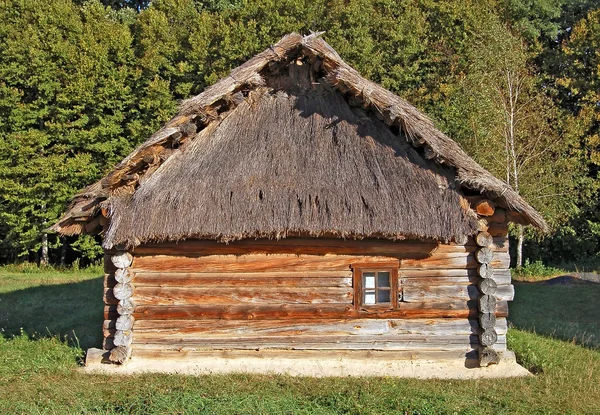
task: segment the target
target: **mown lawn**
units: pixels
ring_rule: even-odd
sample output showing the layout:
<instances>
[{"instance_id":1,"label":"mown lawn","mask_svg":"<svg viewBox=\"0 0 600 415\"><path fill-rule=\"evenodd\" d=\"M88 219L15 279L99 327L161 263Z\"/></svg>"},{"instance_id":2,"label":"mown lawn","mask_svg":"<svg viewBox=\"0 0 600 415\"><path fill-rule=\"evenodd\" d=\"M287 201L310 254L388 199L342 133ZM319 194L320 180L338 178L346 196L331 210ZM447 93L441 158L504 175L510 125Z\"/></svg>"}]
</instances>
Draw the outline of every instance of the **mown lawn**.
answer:
<instances>
[{"instance_id":1,"label":"mown lawn","mask_svg":"<svg viewBox=\"0 0 600 415\"><path fill-rule=\"evenodd\" d=\"M385 378L340 378L322 379L240 375L191 377L168 375L145 375L122 377L83 374L76 370L85 348L100 345L101 334L102 282L99 274L50 272L43 275L0 272L0 327L4 328L0 341L0 413L91 413L164 414L168 413L213 414L227 413L304 414L529 414L600 413L600 350L598 322L600 318L600 284L564 286L547 286L542 283L516 285L517 295L511 310L511 321L515 327L509 330L509 347L516 352L521 363L537 375L531 378L517 379L465 381L425 381Z\"/></svg>"}]
</instances>

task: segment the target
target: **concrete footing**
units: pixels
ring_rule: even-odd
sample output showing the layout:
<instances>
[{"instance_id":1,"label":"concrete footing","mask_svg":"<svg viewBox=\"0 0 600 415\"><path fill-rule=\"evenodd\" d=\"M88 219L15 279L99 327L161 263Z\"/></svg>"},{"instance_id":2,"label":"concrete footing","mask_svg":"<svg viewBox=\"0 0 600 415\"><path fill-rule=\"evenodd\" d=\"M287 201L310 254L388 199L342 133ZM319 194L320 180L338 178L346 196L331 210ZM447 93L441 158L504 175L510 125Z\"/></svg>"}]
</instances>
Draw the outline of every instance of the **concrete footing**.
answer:
<instances>
[{"instance_id":1,"label":"concrete footing","mask_svg":"<svg viewBox=\"0 0 600 415\"><path fill-rule=\"evenodd\" d=\"M516 362L514 354L510 351L500 352L501 363L482 368L478 366L476 353L437 352L335 351L259 350L198 351L172 350L160 351L134 350L131 359L124 365L111 364L108 360L108 352L97 349L89 349L83 371L90 373L119 374L127 375L143 373L165 373L195 375L239 373L274 374L317 377L336 376L379 376L388 377L456 379L497 378L509 377L532 376L529 372Z\"/></svg>"}]
</instances>

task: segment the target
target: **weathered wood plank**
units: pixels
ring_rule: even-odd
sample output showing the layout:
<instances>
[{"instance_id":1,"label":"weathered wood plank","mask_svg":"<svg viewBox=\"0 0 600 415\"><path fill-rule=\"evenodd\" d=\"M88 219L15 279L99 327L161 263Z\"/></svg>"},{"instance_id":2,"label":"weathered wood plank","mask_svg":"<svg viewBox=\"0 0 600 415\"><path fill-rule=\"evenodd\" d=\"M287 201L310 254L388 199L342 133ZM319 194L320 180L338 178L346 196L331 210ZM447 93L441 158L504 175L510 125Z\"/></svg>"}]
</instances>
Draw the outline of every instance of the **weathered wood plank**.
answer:
<instances>
[{"instance_id":1,"label":"weathered wood plank","mask_svg":"<svg viewBox=\"0 0 600 415\"><path fill-rule=\"evenodd\" d=\"M415 260L411 259L402 259L400 269L408 269L412 268L423 269L452 269L457 268L461 269L468 268L477 268L479 265L473 253L466 254L462 254L440 254L427 258ZM510 264L510 258L508 252L494 252L490 265L496 268L509 268Z\"/></svg>"},{"instance_id":2,"label":"weathered wood plank","mask_svg":"<svg viewBox=\"0 0 600 415\"><path fill-rule=\"evenodd\" d=\"M403 302L445 301L462 300L476 300L482 295L477 285L433 285L429 286L425 285L413 286L405 284L401 286L403 297ZM514 297L514 287L511 285L496 286L495 292L491 294L499 301L511 301Z\"/></svg>"},{"instance_id":3,"label":"weathered wood plank","mask_svg":"<svg viewBox=\"0 0 600 415\"><path fill-rule=\"evenodd\" d=\"M477 283L478 279L478 274L477 269L399 269L399 278L405 280L409 284L411 279L415 279L415 284L421 283L418 279L423 279L423 283L430 284L438 284L434 281L440 281L439 285L449 285L453 283L457 283L462 278L472 283ZM495 269L492 277L498 285L505 285L511 283L511 275L509 269ZM443 282L448 278L449 284Z\"/></svg>"},{"instance_id":4,"label":"weathered wood plank","mask_svg":"<svg viewBox=\"0 0 600 415\"><path fill-rule=\"evenodd\" d=\"M333 336L324 338L320 336L303 336L299 338L281 337L261 337L250 339L215 338L210 337L184 338L173 336L159 337L151 339L140 339L136 338L134 348L154 347L160 345L167 347L188 348L258 349L281 348L301 350L302 349L331 349L354 350L359 349L392 350L425 349L429 347L439 349L446 347L471 348L479 343L478 335L433 337L423 336L407 336ZM498 336L497 344L507 343L505 336Z\"/></svg>"},{"instance_id":5,"label":"weathered wood plank","mask_svg":"<svg viewBox=\"0 0 600 415\"><path fill-rule=\"evenodd\" d=\"M352 263L365 262L365 257L372 263L383 263L398 262L396 258L379 256L373 257L338 255L325 255L321 256L309 255L276 254L270 255L256 255L252 254L239 256L233 255L213 255L202 257L170 256L141 256L135 258L132 269L136 273L141 271L162 272L166 271L175 272L255 272L268 271L272 272L301 271L348 271Z\"/></svg>"},{"instance_id":6,"label":"weathered wood plank","mask_svg":"<svg viewBox=\"0 0 600 415\"><path fill-rule=\"evenodd\" d=\"M114 274L105 274L103 284L104 288L114 288L114 287L117 283L116 278L115 280Z\"/></svg>"},{"instance_id":7,"label":"weathered wood plank","mask_svg":"<svg viewBox=\"0 0 600 415\"><path fill-rule=\"evenodd\" d=\"M117 319L119 315L117 311L117 306L115 305L105 305L104 310L104 319L107 320L115 320Z\"/></svg>"},{"instance_id":8,"label":"weathered wood plank","mask_svg":"<svg viewBox=\"0 0 600 415\"><path fill-rule=\"evenodd\" d=\"M329 336L334 335L411 335L436 336L478 334L480 330L478 321L473 319L412 319L408 320L398 319L349 319L321 321L307 320L290 321L264 320L255 321L250 324L244 321L226 321L215 319L208 320L179 320L175 322L162 320L141 320L136 322L135 327L136 337L146 338L155 333L166 335L206 334L212 336L270 336L292 336L315 335ZM499 335L506 334L507 328L506 318L497 319L496 330Z\"/></svg>"},{"instance_id":9,"label":"weathered wood plank","mask_svg":"<svg viewBox=\"0 0 600 415\"><path fill-rule=\"evenodd\" d=\"M135 255L186 255L193 256L216 255L274 254L327 255L325 254L345 255L390 256L398 258L408 258L416 256L427 256L434 251L440 253L465 252L464 245L431 243L418 241L394 241L377 239L347 240L332 238L286 238L276 241L265 239L235 241L228 244L204 240L189 240L178 243L161 243L141 245L135 248Z\"/></svg>"},{"instance_id":10,"label":"weathered wood plank","mask_svg":"<svg viewBox=\"0 0 600 415\"><path fill-rule=\"evenodd\" d=\"M137 287L133 298L136 304L141 305L147 304L158 305L215 304L351 304L353 299L353 288L323 287L318 288L308 287L235 287L228 288L212 287L207 288L153 287Z\"/></svg>"},{"instance_id":11,"label":"weathered wood plank","mask_svg":"<svg viewBox=\"0 0 600 415\"><path fill-rule=\"evenodd\" d=\"M184 287L188 286L205 287L267 286L298 287L352 287L352 271L306 272L273 272L251 273L156 273L142 272L135 274L135 287Z\"/></svg>"},{"instance_id":12,"label":"weathered wood plank","mask_svg":"<svg viewBox=\"0 0 600 415\"><path fill-rule=\"evenodd\" d=\"M452 302L400 303L398 310L371 310L367 311L355 310L353 306L345 305L299 305L293 304L289 305L233 306L219 305L207 306L199 305L177 306L137 306L133 316L139 321L146 319L156 320L179 319L183 320L202 319L247 320L276 319L328 319L353 318L477 318L480 314L475 300ZM496 303L495 316L505 318L508 314L508 304L505 300Z\"/></svg>"}]
</instances>

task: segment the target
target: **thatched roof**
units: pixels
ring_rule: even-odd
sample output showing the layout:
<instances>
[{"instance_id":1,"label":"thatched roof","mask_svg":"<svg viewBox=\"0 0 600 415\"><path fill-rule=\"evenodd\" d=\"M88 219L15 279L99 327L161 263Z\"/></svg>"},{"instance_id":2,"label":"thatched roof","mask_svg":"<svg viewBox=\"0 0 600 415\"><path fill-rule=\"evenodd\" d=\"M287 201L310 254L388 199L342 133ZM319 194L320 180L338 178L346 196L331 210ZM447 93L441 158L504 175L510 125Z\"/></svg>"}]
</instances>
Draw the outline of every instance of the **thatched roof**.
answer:
<instances>
[{"instance_id":1,"label":"thatched roof","mask_svg":"<svg viewBox=\"0 0 600 415\"><path fill-rule=\"evenodd\" d=\"M457 144L434 127L433 123L410 104L383 88L363 78L343 61L327 43L317 36L291 34L233 71L226 77L199 95L183 102L177 115L120 163L103 179L76 195L68 211L53 229L64 234L98 231L107 215L110 221L104 235L105 247L190 238L206 238L224 240L295 235L434 239L446 241L476 232L476 218L461 196L464 191L483 193L503 207L519 214L522 222L546 229L544 219L504 182L494 177L470 158Z\"/></svg>"}]
</instances>

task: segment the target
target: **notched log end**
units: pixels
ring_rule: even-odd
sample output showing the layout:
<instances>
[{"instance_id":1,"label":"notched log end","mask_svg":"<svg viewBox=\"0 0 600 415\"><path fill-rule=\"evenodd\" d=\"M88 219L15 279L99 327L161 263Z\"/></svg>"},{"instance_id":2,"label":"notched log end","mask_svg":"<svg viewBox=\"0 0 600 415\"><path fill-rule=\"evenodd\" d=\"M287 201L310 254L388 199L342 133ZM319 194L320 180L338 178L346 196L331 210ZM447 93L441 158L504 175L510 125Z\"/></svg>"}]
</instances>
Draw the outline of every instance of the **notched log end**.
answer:
<instances>
[{"instance_id":1,"label":"notched log end","mask_svg":"<svg viewBox=\"0 0 600 415\"><path fill-rule=\"evenodd\" d=\"M114 363L121 364L125 363L130 356L131 352L131 348L130 347L122 346L117 346L110 351L109 360Z\"/></svg>"},{"instance_id":2,"label":"notched log end","mask_svg":"<svg viewBox=\"0 0 600 415\"><path fill-rule=\"evenodd\" d=\"M492 364L498 364L500 361L500 357L498 353L493 349L489 347L486 347L479 349L478 353L479 363L480 367L486 367Z\"/></svg>"}]
</instances>

